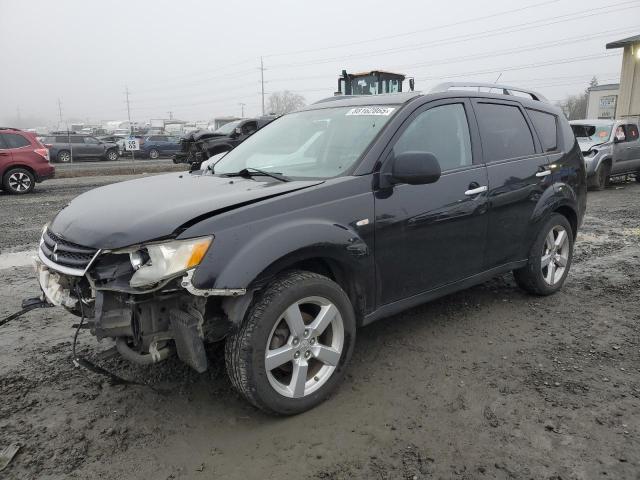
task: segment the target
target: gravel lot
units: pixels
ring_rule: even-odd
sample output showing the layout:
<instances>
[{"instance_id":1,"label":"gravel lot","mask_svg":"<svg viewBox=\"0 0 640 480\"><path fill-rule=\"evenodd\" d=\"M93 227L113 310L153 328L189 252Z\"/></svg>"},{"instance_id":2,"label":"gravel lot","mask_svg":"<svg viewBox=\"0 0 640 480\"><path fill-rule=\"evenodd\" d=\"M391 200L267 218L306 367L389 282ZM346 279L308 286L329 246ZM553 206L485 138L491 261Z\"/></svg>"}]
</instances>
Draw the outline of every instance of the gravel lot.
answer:
<instances>
[{"instance_id":1,"label":"gravel lot","mask_svg":"<svg viewBox=\"0 0 640 480\"><path fill-rule=\"evenodd\" d=\"M282 419L267 417L241 401L225 377L222 363L200 376L175 360L150 368L137 367L115 359L99 360L98 364L150 386L113 386L100 376L74 368L70 361L73 317L58 308L34 311L0 328L0 448L17 441L23 447L2 476L12 479L103 478L355 479L420 479L427 478L492 479L639 479L640 473L640 183L618 183L605 191L589 193L587 218L578 238L572 270L564 290L552 297L535 298L518 290L510 274L360 329L351 369L340 390L328 401L304 415ZM0 252L34 250L41 226L73 196L90 188L131 177L98 177L44 182L28 197L0 196ZM37 285L28 267L0 269L0 318L19 309L21 298L37 294ZM79 349L91 358L110 346L81 332ZM213 347L209 354L220 361L220 349Z\"/></svg>"}]
</instances>

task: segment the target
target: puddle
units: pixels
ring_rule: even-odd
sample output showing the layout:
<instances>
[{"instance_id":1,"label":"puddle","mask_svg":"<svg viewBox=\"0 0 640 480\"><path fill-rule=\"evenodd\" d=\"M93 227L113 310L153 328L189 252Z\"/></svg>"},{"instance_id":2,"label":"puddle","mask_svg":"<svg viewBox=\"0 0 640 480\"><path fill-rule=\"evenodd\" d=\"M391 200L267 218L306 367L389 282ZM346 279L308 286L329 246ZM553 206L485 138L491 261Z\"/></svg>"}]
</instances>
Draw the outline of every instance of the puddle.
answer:
<instances>
[{"instance_id":1,"label":"puddle","mask_svg":"<svg viewBox=\"0 0 640 480\"><path fill-rule=\"evenodd\" d=\"M0 254L0 270L5 269L17 267L31 266L33 263L32 258L37 254L37 250L29 250L29 251L6 253Z\"/></svg>"}]
</instances>

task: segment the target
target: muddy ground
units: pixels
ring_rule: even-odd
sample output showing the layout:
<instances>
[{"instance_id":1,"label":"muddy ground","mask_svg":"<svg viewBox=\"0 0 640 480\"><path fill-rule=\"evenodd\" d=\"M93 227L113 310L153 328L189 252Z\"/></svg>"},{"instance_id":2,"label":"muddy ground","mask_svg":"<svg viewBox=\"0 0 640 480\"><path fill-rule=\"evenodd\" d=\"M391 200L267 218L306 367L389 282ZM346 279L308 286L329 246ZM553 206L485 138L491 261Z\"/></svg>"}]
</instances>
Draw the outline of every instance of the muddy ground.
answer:
<instances>
[{"instance_id":1,"label":"muddy ground","mask_svg":"<svg viewBox=\"0 0 640 480\"><path fill-rule=\"evenodd\" d=\"M205 479L421 479L425 478L488 479L640 479L640 184L624 182L602 192L589 193L587 218L577 241L573 267L564 290L552 297L536 298L519 291L510 274L360 329L349 375L334 397L312 411L292 418L271 418L252 408L233 391L224 373L218 348L209 352L218 366L200 376L175 360L152 368L135 367L118 360L98 360L102 366L150 386L111 386L103 377L74 368L70 361L73 317L58 309L36 310L0 328L0 448L17 441L23 446L1 478ZM119 180L113 177L98 180L78 179L43 183L36 194L23 198L0 196L0 249L16 251L34 248L40 226L71 197L100 183ZM0 318L18 309L22 298L37 293L36 283L28 267L0 269ZM108 347L82 332L78 348L91 359Z\"/></svg>"}]
</instances>

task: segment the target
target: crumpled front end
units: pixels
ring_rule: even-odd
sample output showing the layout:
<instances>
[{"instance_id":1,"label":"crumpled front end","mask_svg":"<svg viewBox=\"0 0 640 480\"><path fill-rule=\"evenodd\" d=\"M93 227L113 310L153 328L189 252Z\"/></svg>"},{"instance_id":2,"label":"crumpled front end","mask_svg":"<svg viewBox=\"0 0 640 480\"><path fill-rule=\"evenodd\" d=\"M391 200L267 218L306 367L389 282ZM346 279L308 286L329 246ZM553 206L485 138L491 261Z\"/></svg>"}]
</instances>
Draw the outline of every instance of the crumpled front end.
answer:
<instances>
[{"instance_id":1,"label":"crumpled front end","mask_svg":"<svg viewBox=\"0 0 640 480\"><path fill-rule=\"evenodd\" d=\"M119 354L133 362L146 365L163 360L174 354L198 372L206 371L208 362L203 343L223 339L232 325L225 311L225 300L246 293L242 290L218 291L198 290L191 282L192 275L211 242L210 238L142 245L115 251L94 249L73 243L45 228L41 240L38 255L35 259L37 276L44 295L49 303L66 308L69 312L87 319L87 327L98 340L113 339Z\"/></svg>"}]
</instances>

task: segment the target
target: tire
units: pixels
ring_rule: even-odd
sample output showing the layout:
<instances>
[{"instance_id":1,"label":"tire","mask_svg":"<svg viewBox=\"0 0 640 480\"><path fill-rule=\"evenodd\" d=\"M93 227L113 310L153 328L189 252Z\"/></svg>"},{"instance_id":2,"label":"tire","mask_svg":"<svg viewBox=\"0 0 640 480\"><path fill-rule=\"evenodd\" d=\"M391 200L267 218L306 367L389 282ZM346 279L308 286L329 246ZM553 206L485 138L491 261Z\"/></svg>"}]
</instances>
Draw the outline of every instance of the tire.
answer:
<instances>
[{"instance_id":1,"label":"tire","mask_svg":"<svg viewBox=\"0 0 640 480\"><path fill-rule=\"evenodd\" d=\"M62 150L58 152L56 157L56 161L60 163L69 163L71 160L71 155L70 151L66 150Z\"/></svg>"},{"instance_id":2,"label":"tire","mask_svg":"<svg viewBox=\"0 0 640 480\"><path fill-rule=\"evenodd\" d=\"M527 265L518 270L514 270L514 276L517 284L526 291L533 294L543 296L550 295L562 288L570 269L573 252L573 234L571 226L566 217L560 214L554 213L545 223L540 230L530 250ZM564 240L558 240L562 234ZM552 243L550 235L554 235Z\"/></svg>"},{"instance_id":3,"label":"tire","mask_svg":"<svg viewBox=\"0 0 640 480\"><path fill-rule=\"evenodd\" d=\"M233 385L250 403L268 413L279 415L293 415L309 410L326 399L342 380L355 343L356 323L353 308L347 295L336 283L321 275L305 271L291 271L276 278L253 302L242 324L227 340L225 346L225 356L227 371ZM267 354L276 350L281 351L277 356L271 355L272 366L268 371ZM318 321L318 336L313 329L314 321ZM305 378L304 382L295 382L294 378Z\"/></svg>"},{"instance_id":4,"label":"tire","mask_svg":"<svg viewBox=\"0 0 640 480\"><path fill-rule=\"evenodd\" d=\"M11 194L16 194L20 195L30 193L35 188L35 178L32 172L24 168L19 167L8 170L4 175L2 184L5 191Z\"/></svg>"},{"instance_id":5,"label":"tire","mask_svg":"<svg viewBox=\"0 0 640 480\"><path fill-rule=\"evenodd\" d=\"M150 151L149 149L148 155L150 159L158 159L160 156L160 154L158 150L156 149L151 149Z\"/></svg>"},{"instance_id":6,"label":"tire","mask_svg":"<svg viewBox=\"0 0 640 480\"><path fill-rule=\"evenodd\" d=\"M119 157L119 154L117 149L111 149L106 152L105 159L108 161L117 161Z\"/></svg>"},{"instance_id":7,"label":"tire","mask_svg":"<svg viewBox=\"0 0 640 480\"><path fill-rule=\"evenodd\" d=\"M594 190L600 191L605 189L609 184L609 177L611 166L607 163L601 163L598 168L592 180L591 185Z\"/></svg>"}]
</instances>

